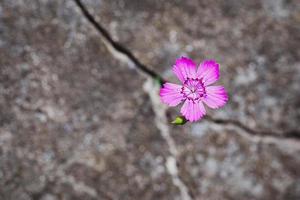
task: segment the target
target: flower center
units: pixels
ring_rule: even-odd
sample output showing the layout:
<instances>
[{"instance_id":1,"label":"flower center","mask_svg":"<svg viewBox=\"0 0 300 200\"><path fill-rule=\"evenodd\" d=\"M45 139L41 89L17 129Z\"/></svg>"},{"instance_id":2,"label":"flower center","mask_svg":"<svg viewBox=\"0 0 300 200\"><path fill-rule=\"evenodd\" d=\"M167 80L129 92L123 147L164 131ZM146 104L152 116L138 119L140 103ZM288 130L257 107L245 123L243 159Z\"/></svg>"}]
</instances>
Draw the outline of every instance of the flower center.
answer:
<instances>
[{"instance_id":1,"label":"flower center","mask_svg":"<svg viewBox=\"0 0 300 200\"><path fill-rule=\"evenodd\" d=\"M183 94L184 100L189 100L193 102L194 103L201 100L202 98L206 96L206 92L205 87L203 83L202 79L196 78L190 78L188 77L183 84L182 88L181 89L181 94Z\"/></svg>"}]
</instances>

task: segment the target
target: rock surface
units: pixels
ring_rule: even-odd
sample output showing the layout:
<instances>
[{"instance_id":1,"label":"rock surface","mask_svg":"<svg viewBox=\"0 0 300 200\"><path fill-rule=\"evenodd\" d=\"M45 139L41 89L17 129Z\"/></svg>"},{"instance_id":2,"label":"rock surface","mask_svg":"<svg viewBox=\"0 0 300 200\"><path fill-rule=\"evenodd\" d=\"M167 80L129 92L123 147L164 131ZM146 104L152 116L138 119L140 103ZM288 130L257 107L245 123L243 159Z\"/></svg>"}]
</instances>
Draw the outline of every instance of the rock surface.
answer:
<instances>
[{"instance_id":1,"label":"rock surface","mask_svg":"<svg viewBox=\"0 0 300 200\"><path fill-rule=\"evenodd\" d=\"M174 127L158 121L159 117L152 97L143 86L147 80L137 70L120 61L105 48L98 33L85 18L73 1L29 0L1 0L0 5L0 200L113 199L182 199L186 200L201 199L290 199L300 199L300 125L300 29L300 9L297 1L271 0L258 1L234 0L192 1L124 0L107 1L99 0L85 0L84 4L109 32L113 38L131 50L142 62L168 79L173 80L170 68L177 56L188 55L199 62L205 58L215 58L221 63L221 79L218 83L226 85L231 99L224 109L209 112L210 116L223 122L206 118L198 123L188 124L182 127ZM172 107L166 114L173 117L179 112Z\"/></svg>"}]
</instances>

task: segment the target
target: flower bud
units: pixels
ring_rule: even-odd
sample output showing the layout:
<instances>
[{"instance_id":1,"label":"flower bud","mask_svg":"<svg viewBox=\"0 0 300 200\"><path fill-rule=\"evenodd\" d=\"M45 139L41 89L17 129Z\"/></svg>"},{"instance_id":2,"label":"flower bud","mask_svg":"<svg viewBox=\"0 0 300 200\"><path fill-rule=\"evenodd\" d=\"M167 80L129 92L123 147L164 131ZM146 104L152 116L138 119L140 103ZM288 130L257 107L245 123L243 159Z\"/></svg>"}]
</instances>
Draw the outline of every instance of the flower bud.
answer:
<instances>
[{"instance_id":1,"label":"flower bud","mask_svg":"<svg viewBox=\"0 0 300 200\"><path fill-rule=\"evenodd\" d=\"M184 125L187 121L184 116L178 116L174 119L176 120L174 120L170 123L177 125Z\"/></svg>"}]
</instances>

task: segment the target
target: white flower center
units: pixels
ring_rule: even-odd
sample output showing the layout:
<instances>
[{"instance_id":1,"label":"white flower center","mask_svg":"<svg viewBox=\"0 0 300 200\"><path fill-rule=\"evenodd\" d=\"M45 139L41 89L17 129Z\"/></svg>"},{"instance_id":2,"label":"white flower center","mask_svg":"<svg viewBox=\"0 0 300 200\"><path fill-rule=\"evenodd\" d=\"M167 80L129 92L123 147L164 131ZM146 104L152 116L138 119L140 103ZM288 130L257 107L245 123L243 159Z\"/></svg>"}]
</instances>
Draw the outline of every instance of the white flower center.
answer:
<instances>
[{"instance_id":1,"label":"white flower center","mask_svg":"<svg viewBox=\"0 0 300 200\"><path fill-rule=\"evenodd\" d=\"M188 100L193 102L194 103L198 102L199 101L204 97L206 96L206 92L205 87L203 83L202 79L196 78L190 78L188 77L183 84L182 88L181 89L181 94L183 94L184 100Z\"/></svg>"}]
</instances>

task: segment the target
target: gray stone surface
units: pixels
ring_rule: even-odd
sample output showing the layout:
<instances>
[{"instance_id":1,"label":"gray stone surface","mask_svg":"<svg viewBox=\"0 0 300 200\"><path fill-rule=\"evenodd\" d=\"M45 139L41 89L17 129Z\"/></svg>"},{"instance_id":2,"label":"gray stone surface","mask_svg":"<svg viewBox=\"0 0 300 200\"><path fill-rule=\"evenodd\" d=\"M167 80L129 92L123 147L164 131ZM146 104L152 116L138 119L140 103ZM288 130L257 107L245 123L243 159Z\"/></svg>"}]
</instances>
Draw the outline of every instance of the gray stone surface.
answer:
<instances>
[{"instance_id":1,"label":"gray stone surface","mask_svg":"<svg viewBox=\"0 0 300 200\"><path fill-rule=\"evenodd\" d=\"M231 102L225 109L214 114L221 118L238 120L252 128L264 131L277 130L279 135L300 130L298 124L300 118L299 112L300 79L299 20L299 5L294 1L238 1L232 0L222 1L212 0L172 1L141 1L137 0L127 1L120 0L112 2L104 1L98 6L90 7L117 40L129 47L146 63L162 73L170 74L170 67L174 62L174 58L184 54L188 55L199 62L205 58L215 58L221 63L222 78L221 82L229 90ZM286 15L282 16L276 9L285 11Z\"/></svg>"},{"instance_id":2,"label":"gray stone surface","mask_svg":"<svg viewBox=\"0 0 300 200\"><path fill-rule=\"evenodd\" d=\"M300 159L299 125L300 117L300 22L299 5L296 0L287 1L281 0L246 1L232 0L221 1L195 0L188 1L124 0L107 1L101 0L82 1L110 33L114 39L130 49L143 62L168 79L173 80L170 68L176 57L186 54L199 62L205 58L215 58L221 63L221 82L228 90L231 100L224 109L208 112L214 118L238 121L255 131L246 131L233 124L220 124L205 119L197 123L176 127L165 124L167 136L159 123L155 105L143 87L146 80L134 69L116 59L104 46L97 32L84 17L73 1L29 0L0 0L0 200L111 199L213 199L273 199L300 199ZM170 121L179 111L171 107L166 113ZM268 133L269 137L261 137L261 133ZM175 155L171 142L175 142ZM172 163L172 158L178 162Z\"/></svg>"}]
</instances>

